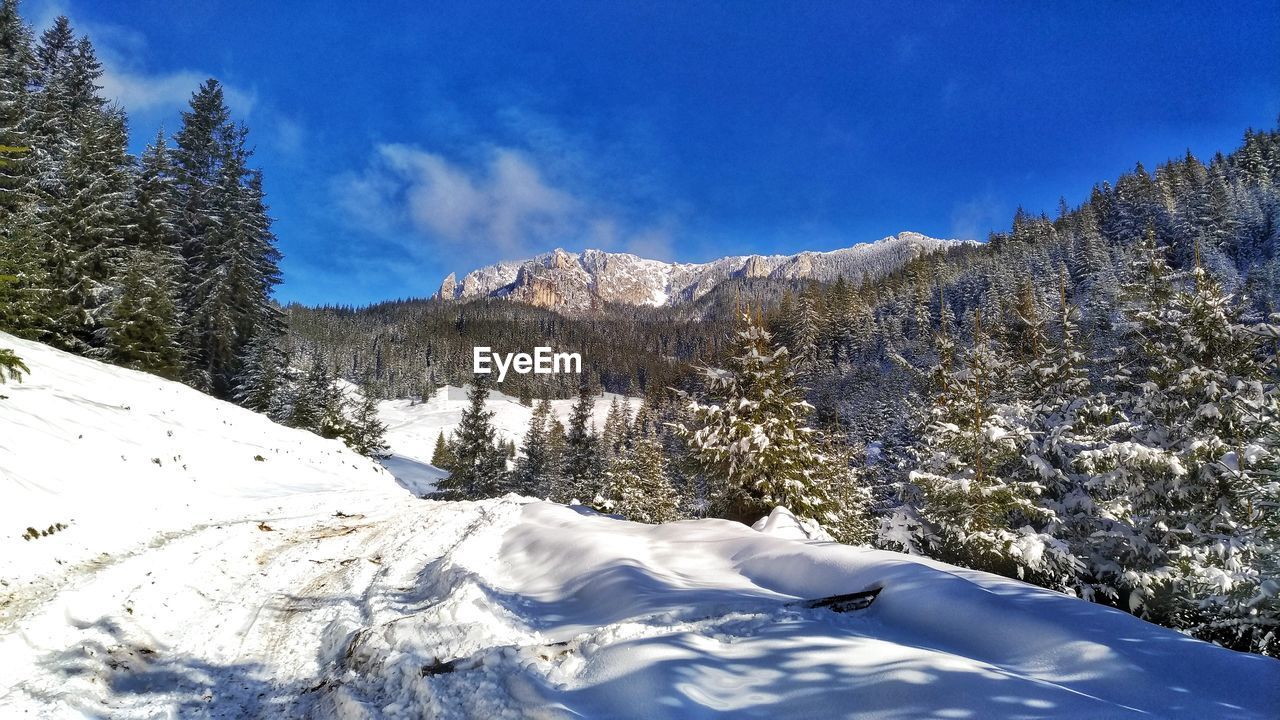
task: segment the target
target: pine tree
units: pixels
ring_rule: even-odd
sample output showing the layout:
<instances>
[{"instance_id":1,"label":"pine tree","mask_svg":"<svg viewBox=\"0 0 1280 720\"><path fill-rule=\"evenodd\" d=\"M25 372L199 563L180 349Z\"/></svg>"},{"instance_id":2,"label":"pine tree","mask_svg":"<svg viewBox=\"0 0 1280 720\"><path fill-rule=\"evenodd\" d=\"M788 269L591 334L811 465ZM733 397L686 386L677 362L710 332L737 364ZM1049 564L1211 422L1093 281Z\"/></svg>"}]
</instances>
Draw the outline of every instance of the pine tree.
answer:
<instances>
[{"instance_id":1,"label":"pine tree","mask_svg":"<svg viewBox=\"0 0 1280 720\"><path fill-rule=\"evenodd\" d=\"M1066 545L1041 530L1055 519L1037 500L1045 488L1026 467L1025 450L1030 439L1029 410L1016 394L1001 393L1013 387L1009 363L1001 346L984 333L980 314L974 320L974 343L957 362L944 339L943 361L937 370L939 386L932 421L922 441L922 466L909 474L918 496L898 510L893 526L909 528L910 538L893 538L896 543L942 560L1013 577L1033 576L1044 585L1069 587L1079 568Z\"/></svg>"},{"instance_id":2,"label":"pine tree","mask_svg":"<svg viewBox=\"0 0 1280 720\"><path fill-rule=\"evenodd\" d=\"M1086 599L1100 599L1098 593L1115 598L1112 589L1099 582L1098 575L1114 573L1114 563L1106 541L1100 540L1104 529L1099 517L1097 499L1107 496L1105 479L1096 481L1086 468L1088 455L1105 444L1119 418L1109 393L1093 390L1079 341L1078 310L1067 302L1065 280L1060 290L1057 319L1058 341L1025 366L1026 385L1032 408L1031 436L1023 455L1035 477L1046 487L1038 502L1049 511L1054 520L1044 529L1066 543L1072 555L1083 561L1073 589Z\"/></svg>"},{"instance_id":3,"label":"pine tree","mask_svg":"<svg viewBox=\"0 0 1280 720\"><path fill-rule=\"evenodd\" d=\"M546 499L553 499L562 495L561 490L564 486L563 476L567 445L566 430L563 424L555 417L551 416L548 422L547 445L547 458L540 491L537 496Z\"/></svg>"},{"instance_id":4,"label":"pine tree","mask_svg":"<svg viewBox=\"0 0 1280 720\"><path fill-rule=\"evenodd\" d=\"M310 369L304 377L293 389L293 399L291 411L287 419L288 425L310 431L329 439L342 437L346 433L348 424L345 414L346 402L342 391L329 373L320 354L315 353Z\"/></svg>"},{"instance_id":5,"label":"pine tree","mask_svg":"<svg viewBox=\"0 0 1280 720\"><path fill-rule=\"evenodd\" d=\"M1043 314L1040 301L1035 288L1030 281L1024 279L1018 286L1016 302L1006 323L1006 342L1012 361L1022 366L1037 364L1044 360L1049 347L1048 330Z\"/></svg>"},{"instance_id":6,"label":"pine tree","mask_svg":"<svg viewBox=\"0 0 1280 720\"><path fill-rule=\"evenodd\" d=\"M273 333L263 330L256 335L246 349L246 356L243 361L243 370L233 397L236 402L249 409L257 412L270 414L278 407L287 382L286 372L287 362Z\"/></svg>"},{"instance_id":7,"label":"pine tree","mask_svg":"<svg viewBox=\"0 0 1280 720\"><path fill-rule=\"evenodd\" d=\"M100 346L100 330L113 298L112 287L123 263L126 237L131 233L132 159L127 153L127 132L123 112L114 107L89 112L77 122L75 151L68 156L63 166L67 193L63 229L71 244L73 255L70 265L69 306L62 324L67 335L76 337L74 348ZM76 57L93 68L88 74L95 78L102 72L86 40L81 40Z\"/></svg>"},{"instance_id":8,"label":"pine tree","mask_svg":"<svg viewBox=\"0 0 1280 720\"><path fill-rule=\"evenodd\" d=\"M217 224L218 216L212 195L221 174L222 165L231 155L240 140L226 103L220 83L212 79L202 84L192 97L189 110L183 112L181 127L174 137L172 156L178 214L178 231L182 245L180 249L184 261L190 270L195 271L210 231Z\"/></svg>"},{"instance_id":9,"label":"pine tree","mask_svg":"<svg viewBox=\"0 0 1280 720\"><path fill-rule=\"evenodd\" d=\"M819 468L819 476L830 500L831 516L823 526L833 538L843 543L859 545L871 543L875 538L877 525L872 516L873 495L867 481L856 462L856 455L846 439L833 435L823 437L820 445L821 457Z\"/></svg>"},{"instance_id":10,"label":"pine tree","mask_svg":"<svg viewBox=\"0 0 1280 720\"><path fill-rule=\"evenodd\" d=\"M178 340L180 329L178 279L180 259L176 252L177 238L174 230L172 172L162 134L143 154L140 171L134 184L133 205L126 231L129 245L111 280L113 286L99 338L103 346L96 354L118 364L176 379L182 375L183 353Z\"/></svg>"},{"instance_id":11,"label":"pine tree","mask_svg":"<svg viewBox=\"0 0 1280 720\"><path fill-rule=\"evenodd\" d=\"M188 265L193 284L188 295L187 330L193 383L197 388L218 395L231 383L235 373L242 339L238 335L246 300L242 284L249 261L242 243L244 230L239 206L242 200L243 157L234 153L225 159L216 184L209 192L209 198L214 207L225 208L225 215L201 237L201 253Z\"/></svg>"},{"instance_id":12,"label":"pine tree","mask_svg":"<svg viewBox=\"0 0 1280 720\"><path fill-rule=\"evenodd\" d=\"M454 466L453 450L452 445L446 437L442 429L438 435L433 451L431 460L431 464L440 469L451 473Z\"/></svg>"},{"instance_id":13,"label":"pine tree","mask_svg":"<svg viewBox=\"0 0 1280 720\"><path fill-rule=\"evenodd\" d=\"M632 446L623 449L607 472L600 504L607 510L634 521L648 523L663 523L679 519L679 499L667 473L667 462L660 442L654 430L640 429Z\"/></svg>"},{"instance_id":14,"label":"pine tree","mask_svg":"<svg viewBox=\"0 0 1280 720\"><path fill-rule=\"evenodd\" d=\"M343 439L352 450L365 456L377 459L388 457L389 451L385 441L386 426L378 417L378 404L376 398L365 388L360 402L356 405Z\"/></svg>"},{"instance_id":15,"label":"pine tree","mask_svg":"<svg viewBox=\"0 0 1280 720\"><path fill-rule=\"evenodd\" d=\"M457 430L451 474L436 485L447 499L478 499L498 496L507 485L506 453L495 441L496 432L491 423L493 412L486 410L486 402L490 389L489 375L475 375L468 394L469 405L463 414Z\"/></svg>"},{"instance_id":16,"label":"pine tree","mask_svg":"<svg viewBox=\"0 0 1280 720\"><path fill-rule=\"evenodd\" d=\"M708 480L713 512L736 520L753 521L768 513L776 506L785 506L797 515L826 522L833 518L819 468L821 459L811 430L803 424L811 408L795 384L786 348L771 346L771 336L753 320L744 316L744 327L738 334L738 348L726 369L704 368L703 375L710 397L705 401L690 397L689 404L695 422L680 428L694 462Z\"/></svg>"},{"instance_id":17,"label":"pine tree","mask_svg":"<svg viewBox=\"0 0 1280 720\"><path fill-rule=\"evenodd\" d=\"M565 447L559 486L552 488L551 499L566 503L575 500L587 502L594 498L602 485L604 469L601 462L600 439L591 424L595 401L591 388L584 376L579 386L578 400L573 407L565 437Z\"/></svg>"},{"instance_id":18,"label":"pine tree","mask_svg":"<svg viewBox=\"0 0 1280 720\"><path fill-rule=\"evenodd\" d=\"M818 296L815 288L808 288L800 294L794 317L790 320L787 335L794 349L791 355L795 371L802 376L817 370L820 362L821 317Z\"/></svg>"},{"instance_id":19,"label":"pine tree","mask_svg":"<svg viewBox=\"0 0 1280 720\"><path fill-rule=\"evenodd\" d=\"M599 440L600 462L603 467L607 468L624 454L626 438L629 422L630 411L629 407L624 411L616 396L612 401Z\"/></svg>"},{"instance_id":20,"label":"pine tree","mask_svg":"<svg viewBox=\"0 0 1280 720\"><path fill-rule=\"evenodd\" d=\"M176 254L181 245L176 214L177 195L172 157L164 135L161 130L153 142L146 147L139 160L139 169L135 183L131 244L153 251L175 253L175 262L181 261ZM177 268L173 268L169 274L176 277Z\"/></svg>"},{"instance_id":21,"label":"pine tree","mask_svg":"<svg viewBox=\"0 0 1280 720\"><path fill-rule=\"evenodd\" d=\"M511 491L521 495L545 498L551 459L550 437L551 410L549 401L543 399L535 408L521 448L523 454L517 461L513 475Z\"/></svg>"},{"instance_id":22,"label":"pine tree","mask_svg":"<svg viewBox=\"0 0 1280 720\"><path fill-rule=\"evenodd\" d=\"M14 351L6 348L0 348L0 384L8 380L21 381L23 373L28 373L31 371L16 354Z\"/></svg>"},{"instance_id":23,"label":"pine tree","mask_svg":"<svg viewBox=\"0 0 1280 720\"><path fill-rule=\"evenodd\" d=\"M181 369L181 352L177 342L177 308L169 278L173 267L166 257L158 252L138 248L129 252L122 270L115 280L117 287L115 298L109 307L102 331L103 347L97 354L116 364L173 379L177 378Z\"/></svg>"},{"instance_id":24,"label":"pine tree","mask_svg":"<svg viewBox=\"0 0 1280 720\"><path fill-rule=\"evenodd\" d=\"M314 386L318 392L319 402L319 422L314 431L323 437L331 439L345 438L350 430L350 422L347 416L348 403L345 393L337 381L325 370L321 375L322 380Z\"/></svg>"},{"instance_id":25,"label":"pine tree","mask_svg":"<svg viewBox=\"0 0 1280 720\"><path fill-rule=\"evenodd\" d=\"M58 291L50 298L51 338L64 348L82 352L94 346L109 297L109 281L115 271L129 226L132 161L126 152L127 134L123 112L108 105L97 82L104 72L88 39L77 39L66 18L61 16L42 36L36 50L36 70L34 74L32 166L36 177L36 214L32 228L40 234L50 286Z\"/></svg>"},{"instance_id":26,"label":"pine tree","mask_svg":"<svg viewBox=\"0 0 1280 720\"><path fill-rule=\"evenodd\" d=\"M232 122L220 84L210 79L192 97L190 110L185 112L172 154L178 222L176 228L183 263L182 304L185 320L181 342L188 355L188 382L223 398L230 395L239 382L246 347L263 328L276 332L281 320L271 301L272 288L279 282L279 259L264 198L260 173L248 167L247 129Z\"/></svg>"}]
</instances>

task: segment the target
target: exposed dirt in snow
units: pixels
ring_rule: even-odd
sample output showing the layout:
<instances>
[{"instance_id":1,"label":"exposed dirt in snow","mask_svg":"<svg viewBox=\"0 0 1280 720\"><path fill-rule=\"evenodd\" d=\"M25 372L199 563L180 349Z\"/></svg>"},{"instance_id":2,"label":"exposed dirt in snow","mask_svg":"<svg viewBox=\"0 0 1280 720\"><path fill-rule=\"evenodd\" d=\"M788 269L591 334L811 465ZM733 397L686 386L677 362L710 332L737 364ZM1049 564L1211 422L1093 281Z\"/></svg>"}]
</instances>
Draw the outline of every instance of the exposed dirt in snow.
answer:
<instances>
[{"instance_id":1,"label":"exposed dirt in snow","mask_svg":"<svg viewBox=\"0 0 1280 720\"><path fill-rule=\"evenodd\" d=\"M390 536L387 529L424 525L399 503L383 500L351 517L334 517L335 509L302 517L268 517L206 527L158 542L146 550L93 568L79 567L61 579L59 588L22 613L11 613L0 633L6 690L0 698L5 717L22 712L61 718L71 710L114 717L275 717L305 715L323 680L332 646L341 646L346 631L330 634L335 627L367 623L388 587L391 557L420 556Z\"/></svg>"}]
</instances>

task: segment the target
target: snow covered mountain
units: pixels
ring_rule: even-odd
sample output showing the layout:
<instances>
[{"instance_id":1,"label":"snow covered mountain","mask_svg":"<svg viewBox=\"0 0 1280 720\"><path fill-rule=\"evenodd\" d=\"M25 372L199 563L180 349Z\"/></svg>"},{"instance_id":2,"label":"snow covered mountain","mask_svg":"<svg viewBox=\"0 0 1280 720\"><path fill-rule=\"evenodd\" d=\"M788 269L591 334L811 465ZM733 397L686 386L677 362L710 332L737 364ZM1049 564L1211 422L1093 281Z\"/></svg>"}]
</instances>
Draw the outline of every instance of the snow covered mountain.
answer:
<instances>
[{"instance_id":1,"label":"snow covered mountain","mask_svg":"<svg viewBox=\"0 0 1280 720\"><path fill-rule=\"evenodd\" d=\"M544 308L577 311L592 309L606 303L661 306L696 300L726 279L737 277L761 277L831 281L840 276L857 283L886 275L916 257L974 241L940 240L909 231L875 241L829 252L807 252L786 256L731 256L700 264L662 262L628 254L589 250L574 254L560 249L524 261L500 263L472 271L458 281L453 273L444 280L436 296L443 299L468 299L482 297L506 297Z\"/></svg>"},{"instance_id":2,"label":"snow covered mountain","mask_svg":"<svg viewBox=\"0 0 1280 720\"><path fill-rule=\"evenodd\" d=\"M23 382L0 384L0 716L1 717L435 718L915 718L1270 718L1280 703L1280 661L1225 650L1113 610L1015 581L906 555L822 542L781 508L754 528L717 519L646 526L514 495L475 503L416 500L376 465L341 446L152 376L116 368L0 334L0 348L13 348L32 370ZM382 406L393 450L405 458L449 421L455 400L446 393L418 406ZM830 597L878 590L871 605L844 607Z\"/></svg>"}]
</instances>

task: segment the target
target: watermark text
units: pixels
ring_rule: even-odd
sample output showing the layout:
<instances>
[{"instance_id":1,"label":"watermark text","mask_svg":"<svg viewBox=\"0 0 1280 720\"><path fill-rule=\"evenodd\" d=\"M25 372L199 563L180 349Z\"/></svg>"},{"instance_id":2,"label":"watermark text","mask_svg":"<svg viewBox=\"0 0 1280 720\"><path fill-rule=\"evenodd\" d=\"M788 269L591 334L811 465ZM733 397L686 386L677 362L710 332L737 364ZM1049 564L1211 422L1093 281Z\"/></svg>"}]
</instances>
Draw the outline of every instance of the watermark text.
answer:
<instances>
[{"instance_id":1,"label":"watermark text","mask_svg":"<svg viewBox=\"0 0 1280 720\"><path fill-rule=\"evenodd\" d=\"M497 382L502 382L510 369L519 374L548 374L581 373L581 358L580 353L556 352L550 347L541 346L534 348L534 353L495 353L490 346L474 346L473 351L473 372L477 374L490 374L497 370Z\"/></svg>"}]
</instances>

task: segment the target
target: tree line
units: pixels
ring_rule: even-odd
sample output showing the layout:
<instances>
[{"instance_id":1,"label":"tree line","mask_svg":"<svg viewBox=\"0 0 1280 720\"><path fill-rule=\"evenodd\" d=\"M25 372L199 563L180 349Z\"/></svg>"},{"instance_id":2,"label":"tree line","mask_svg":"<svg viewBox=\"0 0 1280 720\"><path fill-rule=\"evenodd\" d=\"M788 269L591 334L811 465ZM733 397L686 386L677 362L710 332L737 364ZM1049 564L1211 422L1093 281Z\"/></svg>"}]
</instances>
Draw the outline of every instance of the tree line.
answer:
<instances>
[{"instance_id":1,"label":"tree line","mask_svg":"<svg viewBox=\"0 0 1280 720\"><path fill-rule=\"evenodd\" d=\"M786 348L777 346L757 318L743 316L733 339L735 351L724 368L700 367L698 390L651 393L633 410L630 401L614 399L601 429L592 420L596 397L590 382L582 381L566 427L552 415L548 398L537 403L519 451L499 443L486 402L492 383L488 375L476 375L468 390L469 403L453 435L439 434L432 456L433 464L451 473L437 485L439 499L479 499L512 493L589 506L641 522L663 522L686 517L718 516L753 522L781 504L802 516L821 521L832 534L847 542L871 541L870 494L857 482L853 456L838 434L824 433L810 426L811 409L793 372Z\"/></svg>"},{"instance_id":2,"label":"tree line","mask_svg":"<svg viewBox=\"0 0 1280 720\"><path fill-rule=\"evenodd\" d=\"M280 280L279 255L260 170L253 167L247 126L233 119L222 85L212 78L196 88L173 136L160 132L137 158L129 153L127 114L103 96L100 82L104 69L89 38L77 33L64 15L37 37L21 18L17 0L1 0L0 15L0 329L77 353L182 382L223 399L233 400L295 426L338 437L363 450L375 452L378 442L350 438L378 433L366 407L346 408L335 385L318 388L316 374L304 375L294 368L309 358L284 352L285 317L271 298Z\"/></svg>"}]
</instances>

